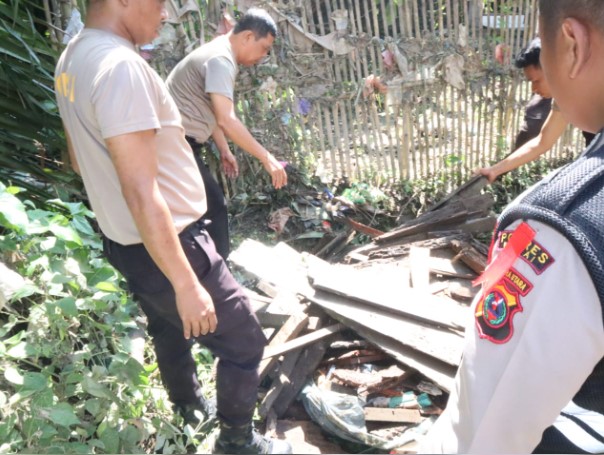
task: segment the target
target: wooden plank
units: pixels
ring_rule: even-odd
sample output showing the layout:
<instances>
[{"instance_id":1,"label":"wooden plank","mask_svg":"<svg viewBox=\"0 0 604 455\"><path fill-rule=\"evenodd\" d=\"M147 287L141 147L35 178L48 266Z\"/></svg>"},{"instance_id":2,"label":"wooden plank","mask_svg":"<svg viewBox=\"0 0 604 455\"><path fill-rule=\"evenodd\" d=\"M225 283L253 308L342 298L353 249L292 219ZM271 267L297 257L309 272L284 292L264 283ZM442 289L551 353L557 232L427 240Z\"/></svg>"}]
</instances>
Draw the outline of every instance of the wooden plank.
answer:
<instances>
[{"instance_id":1,"label":"wooden plank","mask_svg":"<svg viewBox=\"0 0 604 455\"><path fill-rule=\"evenodd\" d=\"M411 281L414 289L427 293L430 285L430 269L429 265L430 259L430 249L413 246L410 246L409 257L411 265Z\"/></svg>"},{"instance_id":2,"label":"wooden plank","mask_svg":"<svg viewBox=\"0 0 604 455\"><path fill-rule=\"evenodd\" d=\"M262 280L260 280L257 284L258 289L259 289L266 294L271 297L276 297L278 293L278 289L272 284L266 281Z\"/></svg>"},{"instance_id":3,"label":"wooden plank","mask_svg":"<svg viewBox=\"0 0 604 455\"><path fill-rule=\"evenodd\" d=\"M364 407L365 421L392 422L420 423L423 419L419 411L414 409L390 408Z\"/></svg>"},{"instance_id":4,"label":"wooden plank","mask_svg":"<svg viewBox=\"0 0 604 455\"><path fill-rule=\"evenodd\" d=\"M257 312L256 315L260 323L263 328L269 327L270 328L278 328L284 325L287 320L289 319L290 315L284 314L273 313L265 312Z\"/></svg>"},{"instance_id":5,"label":"wooden plank","mask_svg":"<svg viewBox=\"0 0 604 455\"><path fill-rule=\"evenodd\" d=\"M328 313L352 329L371 343L376 345L400 362L418 371L433 381L441 388L445 391L450 392L454 384L454 378L457 368L449 365L432 357L422 353L402 344L396 340L382 334L381 331L371 329L335 311L326 309ZM315 303L320 304L323 299L321 294L316 294L314 298Z\"/></svg>"},{"instance_id":6,"label":"wooden plank","mask_svg":"<svg viewBox=\"0 0 604 455\"><path fill-rule=\"evenodd\" d=\"M375 238L374 241L379 244L388 242L396 239L426 232L431 230L440 229L444 227L463 223L468 217L468 212L464 209L449 210L445 207L442 211L434 212L433 216L423 218L419 218L413 222Z\"/></svg>"},{"instance_id":7,"label":"wooden plank","mask_svg":"<svg viewBox=\"0 0 604 455\"><path fill-rule=\"evenodd\" d=\"M452 240L451 245L452 249L457 253L456 258L458 258L479 275L483 273L487 264L487 257L468 242L460 240Z\"/></svg>"},{"instance_id":8,"label":"wooden plank","mask_svg":"<svg viewBox=\"0 0 604 455\"><path fill-rule=\"evenodd\" d=\"M349 320L357 321L357 325L362 325L380 333L408 347L454 366L459 366L463 349L463 338L449 330L443 330L419 322L411 321L402 317L398 317L379 308L366 305L322 291L317 291L312 301L330 312L339 315L335 318L347 325Z\"/></svg>"},{"instance_id":9,"label":"wooden plank","mask_svg":"<svg viewBox=\"0 0 604 455\"><path fill-rule=\"evenodd\" d=\"M475 175L462 185L457 188L427 210L428 212L432 212L438 209L440 209L448 205L457 200L466 198L480 193L490 182L482 175Z\"/></svg>"},{"instance_id":10,"label":"wooden plank","mask_svg":"<svg viewBox=\"0 0 604 455\"><path fill-rule=\"evenodd\" d=\"M477 277L475 272L462 263L454 261L452 259L440 257L430 257L429 259L428 266L431 273L452 277L469 279L473 279Z\"/></svg>"},{"instance_id":11,"label":"wooden plank","mask_svg":"<svg viewBox=\"0 0 604 455\"><path fill-rule=\"evenodd\" d=\"M308 323L308 316L304 314L295 314L290 316L287 321L275 335L265 350L279 346L298 335ZM278 358L274 357L264 359L260 364L259 371L260 378L263 378L277 362Z\"/></svg>"},{"instance_id":12,"label":"wooden plank","mask_svg":"<svg viewBox=\"0 0 604 455\"><path fill-rule=\"evenodd\" d=\"M272 409L274 403L286 384L290 382L289 378L292 373L297 362L302 352L302 348L297 350L290 352L285 356L278 373L277 376L268 392L262 401L259 407L259 413L261 417L266 417Z\"/></svg>"},{"instance_id":13,"label":"wooden plank","mask_svg":"<svg viewBox=\"0 0 604 455\"><path fill-rule=\"evenodd\" d=\"M301 293L312 290L308 281L305 264L300 254L290 246L282 242L271 248L255 240L247 239L228 257L234 264L243 268L253 275L277 287L279 291L289 291L293 293Z\"/></svg>"},{"instance_id":14,"label":"wooden plank","mask_svg":"<svg viewBox=\"0 0 604 455\"><path fill-rule=\"evenodd\" d=\"M322 340L305 348L300 357L289 378L289 383L285 384L282 391L272 407L279 418L283 415L302 389L310 375L315 371L322 359L326 351L327 344Z\"/></svg>"},{"instance_id":15,"label":"wooden plank","mask_svg":"<svg viewBox=\"0 0 604 455\"><path fill-rule=\"evenodd\" d=\"M264 328L264 333L267 339L271 340L276 328L283 326L289 315L303 312L305 308L301 303L296 295L290 291L280 291L275 287L268 285L267 281L260 280L259 285L263 283L266 286L271 286L274 297L269 305L265 309L263 313L256 313L259 319L261 324Z\"/></svg>"},{"instance_id":16,"label":"wooden plank","mask_svg":"<svg viewBox=\"0 0 604 455\"><path fill-rule=\"evenodd\" d=\"M405 285L403 281L388 273L376 274L344 266L334 266L327 264L309 262L309 275L313 282L313 288L333 293L381 310L391 313L393 317L402 316L434 325L455 328L464 328L468 310L450 299L439 296L435 296L428 292L421 292Z\"/></svg>"},{"instance_id":17,"label":"wooden plank","mask_svg":"<svg viewBox=\"0 0 604 455\"><path fill-rule=\"evenodd\" d=\"M344 329L343 325L339 323L323 328L291 340L279 345L266 347L264 351L263 360L271 357L280 355L305 346L327 337Z\"/></svg>"}]
</instances>

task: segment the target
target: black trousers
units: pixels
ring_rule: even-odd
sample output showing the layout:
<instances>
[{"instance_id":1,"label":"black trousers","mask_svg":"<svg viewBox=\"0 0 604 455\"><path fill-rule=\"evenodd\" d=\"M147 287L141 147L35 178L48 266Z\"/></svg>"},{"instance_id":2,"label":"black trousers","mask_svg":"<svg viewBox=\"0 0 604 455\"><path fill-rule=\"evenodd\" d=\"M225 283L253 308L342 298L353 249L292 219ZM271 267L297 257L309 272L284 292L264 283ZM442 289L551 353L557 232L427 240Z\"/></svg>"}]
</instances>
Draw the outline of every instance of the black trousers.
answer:
<instances>
[{"instance_id":1,"label":"black trousers","mask_svg":"<svg viewBox=\"0 0 604 455\"><path fill-rule=\"evenodd\" d=\"M266 344L266 339L246 295L233 277L221 256L217 253L212 240L204 228L203 221L197 221L179 235L182 247L199 280L213 299L218 322L216 332L195 339L210 350L218 359L216 382L217 410L218 417L227 424L239 426L251 422L256 402L259 379L257 370ZM161 376L171 401L176 404L197 403L202 393L196 372L196 364L191 352L193 340L184 339L182 323L177 311L174 291L170 283L151 258L143 244L124 246L104 237L104 252L110 263L121 272L148 320L148 333L152 338Z\"/></svg>"},{"instance_id":2,"label":"black trousers","mask_svg":"<svg viewBox=\"0 0 604 455\"><path fill-rule=\"evenodd\" d=\"M227 202L222 189L211 173L208 167L204 162L201 156L202 149L208 147L208 143L202 144L198 143L194 138L187 136L186 138L193 150L197 164L203 180L207 201L207 211L203 218L212 222L205 228L212 238L216 246L216 249L225 261L230 253L230 243Z\"/></svg>"}]
</instances>

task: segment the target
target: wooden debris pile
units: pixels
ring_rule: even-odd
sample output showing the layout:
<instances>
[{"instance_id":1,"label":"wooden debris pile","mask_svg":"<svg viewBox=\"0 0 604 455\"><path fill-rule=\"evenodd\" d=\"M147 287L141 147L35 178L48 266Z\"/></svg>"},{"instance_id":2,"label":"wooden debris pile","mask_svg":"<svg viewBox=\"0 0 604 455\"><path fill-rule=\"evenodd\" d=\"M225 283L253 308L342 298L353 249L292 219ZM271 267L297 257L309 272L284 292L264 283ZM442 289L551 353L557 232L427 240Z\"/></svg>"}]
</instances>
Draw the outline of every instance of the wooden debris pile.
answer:
<instances>
[{"instance_id":1,"label":"wooden debris pile","mask_svg":"<svg viewBox=\"0 0 604 455\"><path fill-rule=\"evenodd\" d=\"M488 232L494 226L494 218L488 215L493 198L479 194L483 180L473 179L425 214L389 233L376 236L371 244L350 252L346 264L331 264L311 254L298 252L283 242L271 248L247 239L229 258L237 268L254 277L255 290L247 290L269 340L260 369L265 390L260 407L260 416L266 417L269 430L282 418L310 379L320 389L355 396L362 405L366 431L370 432L369 442L386 439L396 440L410 428L418 428L444 407L462 354L464 329L472 317L469 304L475 292L470 283L485 269L487 248L472 238L471 232Z\"/></svg>"}]
</instances>

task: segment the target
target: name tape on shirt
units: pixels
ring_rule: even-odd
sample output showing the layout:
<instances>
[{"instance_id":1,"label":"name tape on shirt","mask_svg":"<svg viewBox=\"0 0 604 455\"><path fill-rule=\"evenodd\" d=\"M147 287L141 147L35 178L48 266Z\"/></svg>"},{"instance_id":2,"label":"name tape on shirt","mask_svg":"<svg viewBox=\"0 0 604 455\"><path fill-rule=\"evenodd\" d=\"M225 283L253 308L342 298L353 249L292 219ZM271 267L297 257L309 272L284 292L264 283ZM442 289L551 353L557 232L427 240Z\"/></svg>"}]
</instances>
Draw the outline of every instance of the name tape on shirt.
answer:
<instances>
[{"instance_id":1,"label":"name tape on shirt","mask_svg":"<svg viewBox=\"0 0 604 455\"><path fill-rule=\"evenodd\" d=\"M542 274L550 265L554 263L554 258L543 246L536 241L532 240L526 247L520 256L538 275ZM513 233L512 231L503 231L499 234L498 245L499 248L504 248L510 239Z\"/></svg>"},{"instance_id":2,"label":"name tape on shirt","mask_svg":"<svg viewBox=\"0 0 604 455\"><path fill-rule=\"evenodd\" d=\"M518 291L519 294L524 297L528 295L533 288L533 285L521 274L516 270L514 268L510 268L503 277L505 281Z\"/></svg>"}]
</instances>

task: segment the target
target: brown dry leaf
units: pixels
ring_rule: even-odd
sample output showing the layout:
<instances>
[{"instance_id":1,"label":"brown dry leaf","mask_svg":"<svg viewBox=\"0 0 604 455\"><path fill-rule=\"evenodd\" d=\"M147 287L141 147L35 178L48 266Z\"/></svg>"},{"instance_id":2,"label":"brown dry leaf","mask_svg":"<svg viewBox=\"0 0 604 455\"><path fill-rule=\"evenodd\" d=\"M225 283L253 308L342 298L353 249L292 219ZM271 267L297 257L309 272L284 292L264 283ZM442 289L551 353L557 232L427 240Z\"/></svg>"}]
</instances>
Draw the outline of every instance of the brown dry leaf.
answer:
<instances>
[{"instance_id":1,"label":"brown dry leaf","mask_svg":"<svg viewBox=\"0 0 604 455\"><path fill-rule=\"evenodd\" d=\"M268 227L275 231L279 235L281 234L287 222L290 217L295 215L293 211L290 208L286 207L277 210L271 213L269 217Z\"/></svg>"}]
</instances>

